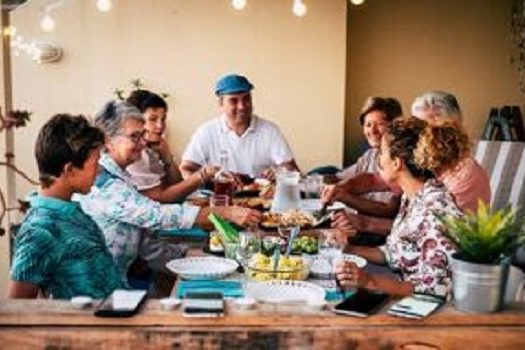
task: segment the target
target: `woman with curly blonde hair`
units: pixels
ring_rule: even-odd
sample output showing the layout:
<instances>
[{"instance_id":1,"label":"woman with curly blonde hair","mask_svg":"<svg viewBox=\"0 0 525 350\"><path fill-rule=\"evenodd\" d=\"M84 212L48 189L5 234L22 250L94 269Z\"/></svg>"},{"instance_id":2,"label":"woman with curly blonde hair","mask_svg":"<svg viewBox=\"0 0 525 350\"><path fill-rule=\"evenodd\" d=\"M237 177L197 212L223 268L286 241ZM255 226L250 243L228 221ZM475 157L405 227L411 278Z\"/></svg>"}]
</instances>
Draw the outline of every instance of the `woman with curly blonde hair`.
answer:
<instances>
[{"instance_id":1,"label":"woman with curly blonde hair","mask_svg":"<svg viewBox=\"0 0 525 350\"><path fill-rule=\"evenodd\" d=\"M385 276L372 274L359 269L352 262L342 262L336 267L337 276L344 287L356 287L382 291L399 296L409 295L415 292L446 296L451 288L450 256L456 250L437 216L443 215L462 216L461 211L444 185L435 179L435 172L455 165L469 149L467 136L455 122L446 122L435 125L414 117L395 119L381 140L380 174L384 181L400 186L403 191L399 213L396 217L385 245L375 248L354 246L347 247L348 251L365 257L371 262L378 264L388 264L390 268L400 273L403 281L398 281Z\"/></svg>"}]
</instances>

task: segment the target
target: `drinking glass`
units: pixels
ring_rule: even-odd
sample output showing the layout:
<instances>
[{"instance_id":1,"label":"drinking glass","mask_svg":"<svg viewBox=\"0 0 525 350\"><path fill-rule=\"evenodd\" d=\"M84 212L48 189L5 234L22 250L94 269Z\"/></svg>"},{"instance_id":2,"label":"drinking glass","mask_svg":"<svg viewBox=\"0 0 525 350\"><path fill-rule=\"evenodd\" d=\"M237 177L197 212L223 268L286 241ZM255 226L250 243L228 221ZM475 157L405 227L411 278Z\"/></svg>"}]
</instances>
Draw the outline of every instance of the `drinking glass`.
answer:
<instances>
[{"instance_id":1,"label":"drinking glass","mask_svg":"<svg viewBox=\"0 0 525 350\"><path fill-rule=\"evenodd\" d=\"M236 253L236 257L239 262L244 266L248 264L253 256L260 251L261 242L259 237L255 234L249 231L243 231L239 233L239 242Z\"/></svg>"},{"instance_id":2,"label":"drinking glass","mask_svg":"<svg viewBox=\"0 0 525 350\"><path fill-rule=\"evenodd\" d=\"M318 242L319 242L319 246L318 250L320 255L327 261L330 268L330 275L335 277L334 272L334 264L342 258L343 254L343 245L337 241L336 237L334 233L328 230L323 230L325 231L321 231Z\"/></svg>"},{"instance_id":3,"label":"drinking glass","mask_svg":"<svg viewBox=\"0 0 525 350\"><path fill-rule=\"evenodd\" d=\"M220 194L216 194L210 197L210 207L228 206L230 197L227 195Z\"/></svg>"},{"instance_id":4,"label":"drinking glass","mask_svg":"<svg viewBox=\"0 0 525 350\"><path fill-rule=\"evenodd\" d=\"M324 182L324 178L322 175L318 174L311 174L313 175L308 175L305 180L305 187L304 189L305 193L305 197L308 199L319 199L321 194L321 192Z\"/></svg>"}]
</instances>

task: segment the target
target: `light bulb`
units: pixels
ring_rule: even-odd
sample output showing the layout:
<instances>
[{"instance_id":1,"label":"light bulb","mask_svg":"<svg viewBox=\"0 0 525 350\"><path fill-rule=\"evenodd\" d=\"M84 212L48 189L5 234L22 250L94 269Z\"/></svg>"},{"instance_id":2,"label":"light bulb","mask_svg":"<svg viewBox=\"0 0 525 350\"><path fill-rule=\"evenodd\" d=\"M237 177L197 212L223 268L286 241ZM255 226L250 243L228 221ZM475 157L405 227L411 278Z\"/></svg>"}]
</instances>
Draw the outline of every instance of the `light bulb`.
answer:
<instances>
[{"instance_id":1,"label":"light bulb","mask_svg":"<svg viewBox=\"0 0 525 350\"><path fill-rule=\"evenodd\" d=\"M14 37L16 34L16 27L15 27L11 25L4 28L3 35L5 36L9 36Z\"/></svg>"},{"instance_id":2,"label":"light bulb","mask_svg":"<svg viewBox=\"0 0 525 350\"><path fill-rule=\"evenodd\" d=\"M293 6L292 10L295 15L299 17L303 17L307 12L307 6L301 1L303 0L294 0Z\"/></svg>"},{"instance_id":3,"label":"light bulb","mask_svg":"<svg viewBox=\"0 0 525 350\"><path fill-rule=\"evenodd\" d=\"M247 0L232 0L232 6L237 10L242 10L246 7L247 3Z\"/></svg>"},{"instance_id":4,"label":"light bulb","mask_svg":"<svg viewBox=\"0 0 525 350\"><path fill-rule=\"evenodd\" d=\"M41 28L45 31L50 32L54 30L56 26L56 24L55 20L51 17L49 13L46 13L44 17L42 19L40 23Z\"/></svg>"},{"instance_id":5,"label":"light bulb","mask_svg":"<svg viewBox=\"0 0 525 350\"><path fill-rule=\"evenodd\" d=\"M350 0L350 2L354 5L361 5L366 1L364 0Z\"/></svg>"},{"instance_id":6,"label":"light bulb","mask_svg":"<svg viewBox=\"0 0 525 350\"><path fill-rule=\"evenodd\" d=\"M111 0L97 0L97 1L96 5L99 11L103 12L107 12L111 10L113 5Z\"/></svg>"}]
</instances>

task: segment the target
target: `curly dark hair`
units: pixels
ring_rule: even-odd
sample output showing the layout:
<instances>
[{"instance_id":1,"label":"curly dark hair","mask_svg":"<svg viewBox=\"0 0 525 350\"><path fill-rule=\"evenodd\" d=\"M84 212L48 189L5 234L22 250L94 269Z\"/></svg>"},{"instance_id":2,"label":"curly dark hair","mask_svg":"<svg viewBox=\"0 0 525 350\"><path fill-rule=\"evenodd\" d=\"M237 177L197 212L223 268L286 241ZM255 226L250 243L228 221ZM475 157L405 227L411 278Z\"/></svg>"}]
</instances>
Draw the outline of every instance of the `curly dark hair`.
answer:
<instances>
[{"instance_id":1,"label":"curly dark hair","mask_svg":"<svg viewBox=\"0 0 525 350\"><path fill-rule=\"evenodd\" d=\"M82 115L75 116L68 114L56 114L47 122L46 122L39 132L35 146L35 156L37 161L40 181L43 187L48 187L53 183L54 179L62 174L64 167L67 163L71 163L78 168L82 168L88 158L91 151L101 147L104 143L104 134L99 128L92 126L90 122Z\"/></svg>"},{"instance_id":2,"label":"curly dark hair","mask_svg":"<svg viewBox=\"0 0 525 350\"><path fill-rule=\"evenodd\" d=\"M414 177L422 179L428 179L434 177L441 172L456 165L465 155L469 149L468 142L468 137L457 122L446 122L438 124L430 124L423 120L413 117L404 117L395 119L390 123L389 128L385 134L389 145L390 156L400 158Z\"/></svg>"},{"instance_id":3,"label":"curly dark hair","mask_svg":"<svg viewBox=\"0 0 525 350\"><path fill-rule=\"evenodd\" d=\"M129 103L133 105L139 109L142 114L149 108L164 108L167 112L168 106L165 100L159 95L148 90L142 89L137 89L139 90L134 90L126 100Z\"/></svg>"}]
</instances>

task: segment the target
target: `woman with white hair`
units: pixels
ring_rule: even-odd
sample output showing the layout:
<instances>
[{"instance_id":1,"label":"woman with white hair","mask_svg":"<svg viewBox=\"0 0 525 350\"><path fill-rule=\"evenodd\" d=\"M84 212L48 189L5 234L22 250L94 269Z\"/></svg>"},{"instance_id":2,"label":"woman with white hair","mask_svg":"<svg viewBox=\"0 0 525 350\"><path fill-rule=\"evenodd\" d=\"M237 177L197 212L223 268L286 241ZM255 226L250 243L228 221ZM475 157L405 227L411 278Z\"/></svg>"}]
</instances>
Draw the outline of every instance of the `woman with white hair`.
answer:
<instances>
[{"instance_id":1,"label":"woman with white hair","mask_svg":"<svg viewBox=\"0 0 525 350\"><path fill-rule=\"evenodd\" d=\"M479 200L490 203L491 194L489 178L483 169L471 155L469 149L455 163L442 167L434 169L434 174L438 180L442 182L451 194L461 210L477 211ZM428 91L415 98L411 109L413 116L426 121L430 124L438 126L444 123L454 123L461 129L462 113L458 102L453 94L441 91ZM346 227L351 226L359 231L363 231L383 236L389 235L391 231L393 220L346 212L339 215L335 226L343 231ZM368 181L369 191L379 190L390 187L386 182L373 176L372 181ZM327 196L323 199L328 202L334 199ZM341 236L341 241L347 238Z\"/></svg>"},{"instance_id":2,"label":"woman with white hair","mask_svg":"<svg viewBox=\"0 0 525 350\"><path fill-rule=\"evenodd\" d=\"M491 193L489 178L484 170L468 151L454 166L445 169L441 169L436 173L437 177L447 188L453 195L459 207L465 210L476 211L479 199L490 204ZM461 125L462 119L462 113L456 98L453 94L443 91L428 91L416 97L411 107L412 115L433 124L440 124L447 121L452 121Z\"/></svg>"},{"instance_id":3,"label":"woman with white hair","mask_svg":"<svg viewBox=\"0 0 525 350\"><path fill-rule=\"evenodd\" d=\"M94 185L88 195L77 197L82 209L93 218L105 235L106 243L119 269L123 282L127 283L127 271L132 262L140 255L147 261L159 261L158 269L164 265L160 261L170 260L170 253L175 257L180 257L180 252L170 250L165 243L166 250L158 252L159 246L149 244L149 232L164 229L182 229L194 226L210 226L207 218L212 211L241 226L259 222L261 217L259 212L245 208L233 207L201 208L185 204L162 204L141 194L131 180L126 167L139 159L146 145L143 115L136 107L126 102L109 101L96 116L95 125L101 128L106 134L105 151L99 160L100 170ZM159 255L164 256L159 260Z\"/></svg>"}]
</instances>

